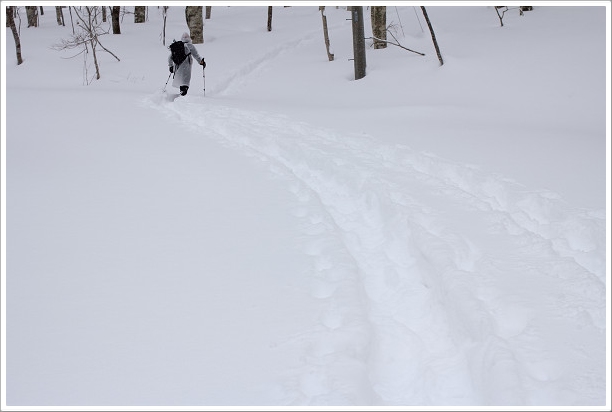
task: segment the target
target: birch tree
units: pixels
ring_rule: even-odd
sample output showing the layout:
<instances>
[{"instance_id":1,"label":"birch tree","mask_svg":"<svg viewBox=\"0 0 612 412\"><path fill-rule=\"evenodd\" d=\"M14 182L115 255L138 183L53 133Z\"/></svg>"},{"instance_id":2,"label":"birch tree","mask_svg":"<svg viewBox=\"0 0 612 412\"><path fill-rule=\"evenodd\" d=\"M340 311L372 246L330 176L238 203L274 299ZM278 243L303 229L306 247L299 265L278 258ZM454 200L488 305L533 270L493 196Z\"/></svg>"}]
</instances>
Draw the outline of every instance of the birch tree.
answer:
<instances>
[{"instance_id":1,"label":"birch tree","mask_svg":"<svg viewBox=\"0 0 612 412\"><path fill-rule=\"evenodd\" d=\"M190 36L193 44L201 44L204 42L203 37L203 6L186 6L185 11L187 25L190 31Z\"/></svg>"},{"instance_id":2,"label":"birch tree","mask_svg":"<svg viewBox=\"0 0 612 412\"><path fill-rule=\"evenodd\" d=\"M334 60L334 55L330 50L330 43L328 30L327 19L325 12L325 6L319 6L319 10L321 11L323 28L324 39L328 58L329 62Z\"/></svg>"},{"instance_id":3,"label":"birch tree","mask_svg":"<svg viewBox=\"0 0 612 412\"><path fill-rule=\"evenodd\" d=\"M63 13L63 6L57 6L55 7L56 11L56 17L58 25L65 26L64 18Z\"/></svg>"},{"instance_id":4,"label":"birch tree","mask_svg":"<svg viewBox=\"0 0 612 412\"><path fill-rule=\"evenodd\" d=\"M382 49L387 47L387 43L386 10L386 6L371 6L371 21L374 44L374 49Z\"/></svg>"},{"instance_id":5,"label":"birch tree","mask_svg":"<svg viewBox=\"0 0 612 412\"><path fill-rule=\"evenodd\" d=\"M134 11L134 16L135 14L134 21L136 23L144 23L146 19L146 6L135 6Z\"/></svg>"},{"instance_id":6,"label":"birch tree","mask_svg":"<svg viewBox=\"0 0 612 412\"><path fill-rule=\"evenodd\" d=\"M25 6L27 18L28 27L38 27L38 8L35 6Z\"/></svg>"}]
</instances>

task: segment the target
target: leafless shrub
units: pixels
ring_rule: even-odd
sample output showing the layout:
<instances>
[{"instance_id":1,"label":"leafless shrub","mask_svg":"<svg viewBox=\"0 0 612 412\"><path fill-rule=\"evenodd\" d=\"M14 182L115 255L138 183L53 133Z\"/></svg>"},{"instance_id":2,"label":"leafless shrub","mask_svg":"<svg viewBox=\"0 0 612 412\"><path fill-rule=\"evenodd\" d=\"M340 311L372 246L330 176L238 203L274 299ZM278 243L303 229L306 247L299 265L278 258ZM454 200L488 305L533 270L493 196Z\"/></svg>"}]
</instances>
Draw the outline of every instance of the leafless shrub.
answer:
<instances>
[{"instance_id":1,"label":"leafless shrub","mask_svg":"<svg viewBox=\"0 0 612 412\"><path fill-rule=\"evenodd\" d=\"M97 18L101 13L101 7L95 6L85 6L83 7L74 7L75 13L77 17L77 25L78 29L73 33L69 39L62 39L59 43L51 47L56 50L80 49L79 53L69 58L73 58L82 54L84 57L84 80L86 84L90 84L93 79L88 76L88 57L90 52L92 53L95 67L95 80L101 79L98 59L96 51L99 47L114 57L117 61L121 61L116 55L102 45L99 39L101 36L110 32L102 28L102 19Z\"/></svg>"}]
</instances>

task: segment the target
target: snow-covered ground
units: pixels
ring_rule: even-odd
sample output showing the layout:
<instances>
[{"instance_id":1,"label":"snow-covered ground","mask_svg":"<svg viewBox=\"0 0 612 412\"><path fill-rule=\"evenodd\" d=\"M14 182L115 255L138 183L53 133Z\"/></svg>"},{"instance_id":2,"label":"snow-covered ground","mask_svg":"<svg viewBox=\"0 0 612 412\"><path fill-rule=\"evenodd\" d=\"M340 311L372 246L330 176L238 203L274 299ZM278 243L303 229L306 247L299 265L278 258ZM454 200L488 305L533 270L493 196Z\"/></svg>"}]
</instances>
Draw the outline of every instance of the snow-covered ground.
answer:
<instances>
[{"instance_id":1,"label":"snow-covered ground","mask_svg":"<svg viewBox=\"0 0 612 412\"><path fill-rule=\"evenodd\" d=\"M351 22L345 8L326 7L334 62L327 61L318 6L274 7L273 31L266 32L267 6L214 5L198 50L207 58L206 72L195 66L189 95L172 101L166 62L168 50L161 42L161 7L149 6L147 23L136 25L125 15L121 35L102 36L102 43L122 60L99 51L102 79L83 85L83 57L50 49L72 31L66 9L67 27L56 26L54 8L47 5L39 28L20 26L24 63L17 67L10 29L3 35L3 154L6 226L4 281L3 409L18 406L307 407L579 406L590 409L609 409L607 302L609 298L609 161L607 25L609 2L587 7L538 6L521 17L516 9L507 12L501 28L493 6L427 6L445 64L440 66L422 13L410 3L387 7L387 18L402 46L427 54L423 57L397 47L367 51L367 77L353 81ZM167 38L179 38L186 28L182 6L169 9ZM94 74L90 54L87 75Z\"/></svg>"}]
</instances>

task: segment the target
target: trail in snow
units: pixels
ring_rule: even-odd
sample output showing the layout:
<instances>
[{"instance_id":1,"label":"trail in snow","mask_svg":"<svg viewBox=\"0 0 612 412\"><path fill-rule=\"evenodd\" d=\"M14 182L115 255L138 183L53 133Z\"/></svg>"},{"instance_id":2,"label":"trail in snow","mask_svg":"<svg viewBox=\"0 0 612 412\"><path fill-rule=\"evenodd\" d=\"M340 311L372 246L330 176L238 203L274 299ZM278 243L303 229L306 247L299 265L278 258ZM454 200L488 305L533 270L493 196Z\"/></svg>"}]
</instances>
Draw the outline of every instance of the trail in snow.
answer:
<instances>
[{"instance_id":1,"label":"trail in snow","mask_svg":"<svg viewBox=\"0 0 612 412\"><path fill-rule=\"evenodd\" d=\"M320 36L320 31L316 29L307 32L306 34L302 33L298 37L288 38L283 40L279 39L279 43L274 46L268 48L264 53L240 63L237 68L226 74L210 88L208 92L213 95L220 96L229 95L236 91L241 89L246 85L254 81L259 73L266 70L266 68L271 66L273 62L284 54L306 44L319 40ZM340 26L338 23L329 27L331 29Z\"/></svg>"},{"instance_id":2,"label":"trail in snow","mask_svg":"<svg viewBox=\"0 0 612 412\"><path fill-rule=\"evenodd\" d=\"M603 393L602 371L590 370L581 360L583 355L605 346L605 305L592 302L605 302L604 217L574 210L550 192L528 190L517 183L399 145L381 145L372 137L340 134L272 114L225 107L212 100L188 97L167 104L154 97L146 102L178 122L235 149L269 164L271 172L284 178L301 205L294 213L302 222L306 242L304 252L312 257L312 296L324 300L327 308L317 329L291 339L310 343L303 366L285 376L283 404L343 404L422 405L580 403L602 402L594 394ZM601 352L601 368L605 367L605 353Z\"/></svg>"}]
</instances>

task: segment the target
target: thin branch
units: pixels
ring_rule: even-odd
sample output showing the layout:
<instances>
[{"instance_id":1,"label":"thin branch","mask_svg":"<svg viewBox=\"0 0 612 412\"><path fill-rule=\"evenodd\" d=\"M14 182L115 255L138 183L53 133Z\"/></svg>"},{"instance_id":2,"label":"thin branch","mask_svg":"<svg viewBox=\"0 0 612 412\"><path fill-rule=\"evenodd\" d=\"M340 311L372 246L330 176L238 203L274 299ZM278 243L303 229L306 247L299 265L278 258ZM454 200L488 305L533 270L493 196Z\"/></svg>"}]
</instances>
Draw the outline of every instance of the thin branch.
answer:
<instances>
[{"instance_id":1,"label":"thin branch","mask_svg":"<svg viewBox=\"0 0 612 412\"><path fill-rule=\"evenodd\" d=\"M68 57L59 57L62 59L71 59L80 55L81 54L85 53L85 50L84 49L82 50L76 54L72 56Z\"/></svg>"},{"instance_id":2,"label":"thin branch","mask_svg":"<svg viewBox=\"0 0 612 412\"><path fill-rule=\"evenodd\" d=\"M502 27L504 26L503 22L503 18L506 11L508 11L508 7L507 6L495 6L494 8L498 16L501 26ZM505 10L503 11L501 15L500 16L499 10L500 8L504 8L505 7Z\"/></svg>"},{"instance_id":3,"label":"thin branch","mask_svg":"<svg viewBox=\"0 0 612 412\"><path fill-rule=\"evenodd\" d=\"M369 39L378 41L394 45L401 48L414 53L418 54L422 56L425 56L425 54L417 51L412 50L401 45L401 44L377 38L378 37L371 36L373 37L368 37L365 39Z\"/></svg>"},{"instance_id":4,"label":"thin branch","mask_svg":"<svg viewBox=\"0 0 612 412\"><path fill-rule=\"evenodd\" d=\"M393 37L393 38L397 44L399 44L399 40L395 37L391 29L393 26L391 23L387 28L387 33Z\"/></svg>"},{"instance_id":5,"label":"thin branch","mask_svg":"<svg viewBox=\"0 0 612 412\"><path fill-rule=\"evenodd\" d=\"M99 38L96 37L96 43L105 51L113 56L117 61L121 61L120 60L116 55L106 48L100 43Z\"/></svg>"},{"instance_id":6,"label":"thin branch","mask_svg":"<svg viewBox=\"0 0 612 412\"><path fill-rule=\"evenodd\" d=\"M52 45L51 48L59 51L67 49L71 49L76 48L85 44L85 46L90 39L84 37L80 35L73 35L70 40L61 39L61 43Z\"/></svg>"}]
</instances>

